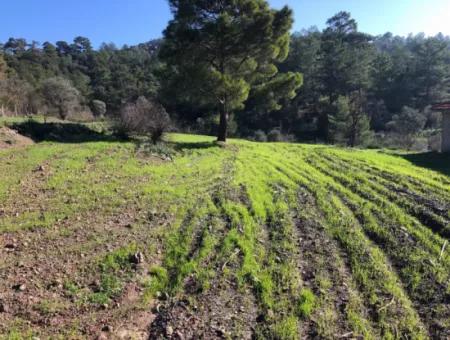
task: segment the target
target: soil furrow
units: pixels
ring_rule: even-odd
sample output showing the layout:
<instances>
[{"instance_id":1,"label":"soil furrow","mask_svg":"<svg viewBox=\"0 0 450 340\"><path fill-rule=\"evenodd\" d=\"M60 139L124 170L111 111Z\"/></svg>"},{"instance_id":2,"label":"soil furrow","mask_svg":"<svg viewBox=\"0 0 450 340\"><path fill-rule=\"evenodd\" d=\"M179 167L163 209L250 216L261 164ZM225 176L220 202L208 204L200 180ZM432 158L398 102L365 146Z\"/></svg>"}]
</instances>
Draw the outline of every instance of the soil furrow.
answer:
<instances>
[{"instance_id":1,"label":"soil furrow","mask_svg":"<svg viewBox=\"0 0 450 340\"><path fill-rule=\"evenodd\" d=\"M421 247L414 238L413 238L391 219L384 216L379 212L373 210L371 213L375 218L377 224L389 229L378 232L368 225L374 222L368 220L366 215L362 213L363 209L359 204L355 204L354 200L346 196L337 190L337 194L353 213L360 223L368 237L376 243L386 254L404 284L405 288L414 304L415 307L422 319L427 326L431 335L438 338L449 335L446 324L450 317L450 297L447 292L446 280L438 279L441 274L433 269L433 263L418 262L414 259L421 258L420 254L415 254ZM352 187L353 193L362 199L372 203L371 197L366 195L367 193ZM323 172L343 185L349 184L341 182L339 178L326 170L318 168ZM445 269L443 275L449 277Z\"/></svg>"},{"instance_id":2,"label":"soil furrow","mask_svg":"<svg viewBox=\"0 0 450 340\"><path fill-rule=\"evenodd\" d=\"M300 258L300 269L304 286L310 288L321 300L320 305L309 322L303 323L301 338L324 338L333 339L338 338L345 334L350 334L354 337L358 337L358 329L349 320L349 314L354 313L364 320L369 320L369 310L364 306L351 278L351 271L346 264L348 260L338 247L335 241L329 237L320 222L324 218L318 215L316 204L311 196L306 190L302 189L298 193L299 201L298 215L296 219L296 236ZM368 333L373 333L373 330L366 329ZM366 327L371 325L365 323Z\"/></svg>"}]
</instances>

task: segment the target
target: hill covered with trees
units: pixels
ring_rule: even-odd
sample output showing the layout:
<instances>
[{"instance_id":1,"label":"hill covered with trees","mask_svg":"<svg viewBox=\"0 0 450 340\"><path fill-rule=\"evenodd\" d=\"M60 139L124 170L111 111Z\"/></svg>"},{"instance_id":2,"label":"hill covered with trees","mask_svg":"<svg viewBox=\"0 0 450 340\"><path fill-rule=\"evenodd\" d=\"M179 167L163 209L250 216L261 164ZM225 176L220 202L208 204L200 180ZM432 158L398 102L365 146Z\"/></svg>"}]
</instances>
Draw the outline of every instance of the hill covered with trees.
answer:
<instances>
[{"instance_id":1,"label":"hill covered with trees","mask_svg":"<svg viewBox=\"0 0 450 340\"><path fill-rule=\"evenodd\" d=\"M248 96L238 104L230 117L228 131L231 135L259 140L305 140L356 145L392 145L423 148L434 147L439 135L439 115L428 108L434 101L449 99L450 69L450 38L442 35L428 37L422 34L399 37L389 33L379 36L372 36L359 31L356 21L346 11L328 19L326 28L321 31L314 28L291 34L285 55L280 54L266 70L265 78L248 82ZM142 96L162 102L179 129L212 134L218 132L219 116L217 105L203 97L200 101L191 93L183 92L182 82L169 83L174 77L167 59L161 60L159 51L166 38L134 46L117 47L112 44L103 44L97 49L93 48L88 38L78 37L71 43L63 41L39 43L13 37L0 46L0 107L2 113L31 114L43 113L88 118L93 115L117 115L126 104ZM187 80L192 84L199 81L198 71L187 74ZM303 79L295 78L295 74L301 74ZM247 72L252 66L246 63Z\"/></svg>"}]
</instances>

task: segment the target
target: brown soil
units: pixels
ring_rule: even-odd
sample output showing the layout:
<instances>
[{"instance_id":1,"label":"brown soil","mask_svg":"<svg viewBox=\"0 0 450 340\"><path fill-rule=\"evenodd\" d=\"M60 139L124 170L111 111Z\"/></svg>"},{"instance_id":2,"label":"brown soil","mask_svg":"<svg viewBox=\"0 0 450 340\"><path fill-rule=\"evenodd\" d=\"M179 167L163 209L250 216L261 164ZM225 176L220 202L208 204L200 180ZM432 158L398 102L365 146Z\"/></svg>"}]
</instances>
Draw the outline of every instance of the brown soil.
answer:
<instances>
[{"instance_id":1,"label":"brown soil","mask_svg":"<svg viewBox=\"0 0 450 340\"><path fill-rule=\"evenodd\" d=\"M220 282L215 282L211 288L206 292L195 295L195 302L190 302L191 300L181 298L163 305L159 305L157 309L158 315L152 324L150 330L150 339L162 339L166 338L177 339L216 339L229 338L252 339L257 313L253 296L250 291L242 292L231 282L225 280Z\"/></svg>"},{"instance_id":2,"label":"brown soil","mask_svg":"<svg viewBox=\"0 0 450 340\"><path fill-rule=\"evenodd\" d=\"M99 334L104 326L112 327L110 333L115 335L126 334L143 335L137 338L146 338L147 330L152 318L152 314L140 308L143 289L137 284L145 274L142 268L137 268L124 292L109 306L98 307L94 306L78 306L64 286L65 282L73 282L84 291L90 292L90 285L100 278L95 269L97 259L125 244L133 242L141 244L143 249L149 249L144 245L148 242L142 239L143 231L136 228L131 230L127 227L131 212L127 210L124 214L97 219L94 212L84 215L80 220L92 226L84 229L76 219L64 221L65 227L59 226L52 230L43 231L41 230L2 235L0 242L0 257L6 261L0 266L0 303L8 308L6 313L0 313L0 332L7 330L8 326L17 318L25 320L36 329L41 329L44 335L48 331L53 334L55 327L66 331L75 327L76 333L92 338ZM146 265L157 264L159 259L146 253ZM43 311L44 304L51 304L55 310ZM59 233L57 228L66 228L70 233ZM76 327L72 324L75 319L79 323ZM139 315L146 315L141 319ZM6 325L5 330L1 325Z\"/></svg>"},{"instance_id":3,"label":"brown soil","mask_svg":"<svg viewBox=\"0 0 450 340\"><path fill-rule=\"evenodd\" d=\"M35 143L29 138L21 135L14 130L10 129L6 127L0 127L0 150L9 148L14 147L21 147L33 144Z\"/></svg>"},{"instance_id":4,"label":"brown soil","mask_svg":"<svg viewBox=\"0 0 450 340\"><path fill-rule=\"evenodd\" d=\"M53 336L60 330L61 336L74 338L147 339L149 326L154 317L148 304L144 309L142 302L143 289L140 283L147 274L145 270L149 266L159 263L159 242L155 242L155 236L152 232L154 226L168 222L158 219L148 222L146 213L133 200L113 213L101 214L94 210L72 215L57 221L49 228L35 228L13 232L6 232L0 235L0 334L5 334L19 322L20 328L39 330L38 336ZM99 306L79 301L77 297L69 293L66 283L74 284L83 292L92 293L92 283L99 280L98 261L107 254L129 243L137 244L146 259L144 266L138 266L131 274L121 295L117 297L107 306ZM44 190L44 184L52 173L51 165L47 161L34 170L27 178L21 181L18 192L14 192L0 209L5 217L21 215L26 212L38 212L46 208L46 203L54 198L53 190ZM156 246L156 252L149 252L150 246Z\"/></svg>"}]
</instances>

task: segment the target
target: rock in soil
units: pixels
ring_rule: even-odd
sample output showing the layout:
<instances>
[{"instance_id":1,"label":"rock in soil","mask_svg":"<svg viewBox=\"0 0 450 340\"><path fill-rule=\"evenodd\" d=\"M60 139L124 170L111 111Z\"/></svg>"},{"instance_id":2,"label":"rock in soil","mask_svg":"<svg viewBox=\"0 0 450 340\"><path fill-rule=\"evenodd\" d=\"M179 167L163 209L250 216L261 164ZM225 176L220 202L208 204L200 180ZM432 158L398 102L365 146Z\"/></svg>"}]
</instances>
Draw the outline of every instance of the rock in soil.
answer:
<instances>
[{"instance_id":1,"label":"rock in soil","mask_svg":"<svg viewBox=\"0 0 450 340\"><path fill-rule=\"evenodd\" d=\"M25 291L26 289L26 285L24 284L17 284L12 287L14 290L21 291Z\"/></svg>"},{"instance_id":2,"label":"rock in soil","mask_svg":"<svg viewBox=\"0 0 450 340\"><path fill-rule=\"evenodd\" d=\"M8 313L9 310L7 305L4 302L0 301L0 313Z\"/></svg>"},{"instance_id":3,"label":"rock in soil","mask_svg":"<svg viewBox=\"0 0 450 340\"><path fill-rule=\"evenodd\" d=\"M102 329L103 332L112 332L113 330L111 326L107 325L105 325Z\"/></svg>"},{"instance_id":4,"label":"rock in soil","mask_svg":"<svg viewBox=\"0 0 450 340\"><path fill-rule=\"evenodd\" d=\"M10 250L14 250L16 247L16 245L11 243L10 244L6 244L5 247L5 249Z\"/></svg>"},{"instance_id":5,"label":"rock in soil","mask_svg":"<svg viewBox=\"0 0 450 340\"><path fill-rule=\"evenodd\" d=\"M130 256L130 262L134 264L139 264L144 263L145 259L143 254L140 252L138 252Z\"/></svg>"}]
</instances>

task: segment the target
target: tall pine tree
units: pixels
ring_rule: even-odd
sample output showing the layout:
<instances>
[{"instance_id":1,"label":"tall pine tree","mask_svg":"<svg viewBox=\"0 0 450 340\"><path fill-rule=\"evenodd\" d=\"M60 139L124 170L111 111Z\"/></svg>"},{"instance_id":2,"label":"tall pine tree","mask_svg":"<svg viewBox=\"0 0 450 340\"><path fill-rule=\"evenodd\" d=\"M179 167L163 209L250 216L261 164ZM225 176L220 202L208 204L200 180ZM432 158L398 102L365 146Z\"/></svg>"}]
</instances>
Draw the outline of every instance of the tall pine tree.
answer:
<instances>
[{"instance_id":1,"label":"tall pine tree","mask_svg":"<svg viewBox=\"0 0 450 340\"><path fill-rule=\"evenodd\" d=\"M174 17L170 22L164 33L165 39L159 56L167 65L167 77L163 83L167 86L176 86L176 96L188 102L206 103L216 108L220 116L218 140L225 141L227 137L227 125L230 114L239 109L243 109L252 89L256 97L263 93L268 100L267 107L275 109L280 109L281 93L288 97L294 97L296 89L302 84L302 76L297 73L291 73L280 76L275 64L282 61L287 57L290 37L289 32L292 25L292 11L286 7L278 11L270 8L266 0L223 0L219 1L199 0L168 0Z\"/></svg>"}]
</instances>

